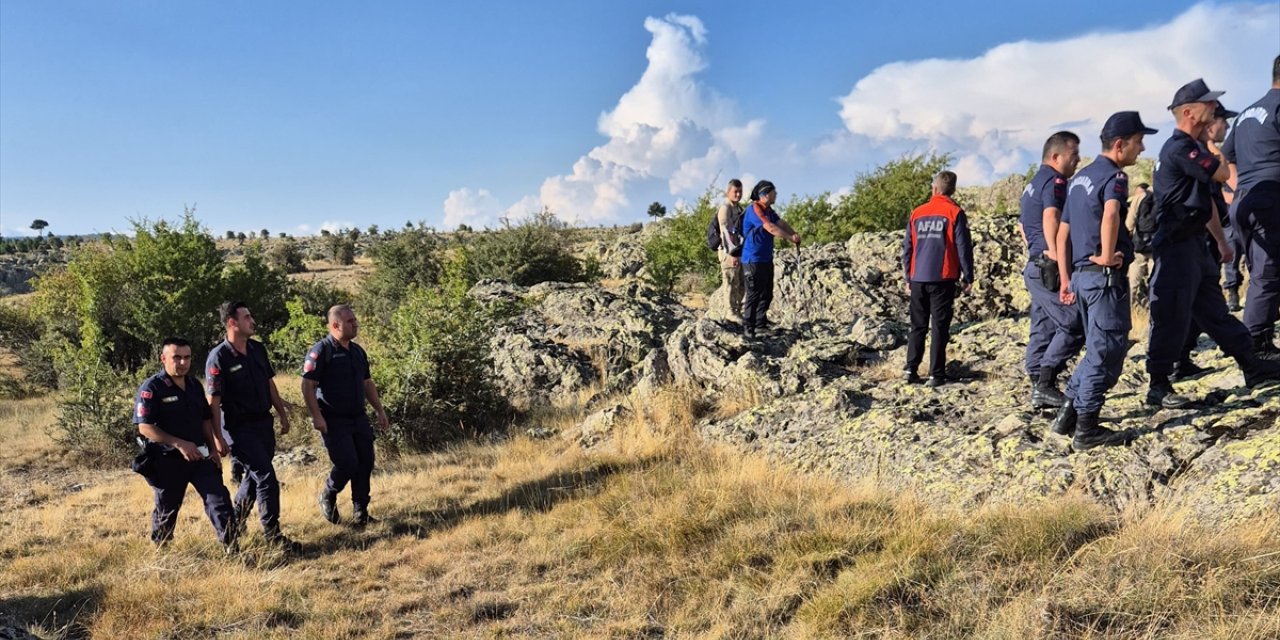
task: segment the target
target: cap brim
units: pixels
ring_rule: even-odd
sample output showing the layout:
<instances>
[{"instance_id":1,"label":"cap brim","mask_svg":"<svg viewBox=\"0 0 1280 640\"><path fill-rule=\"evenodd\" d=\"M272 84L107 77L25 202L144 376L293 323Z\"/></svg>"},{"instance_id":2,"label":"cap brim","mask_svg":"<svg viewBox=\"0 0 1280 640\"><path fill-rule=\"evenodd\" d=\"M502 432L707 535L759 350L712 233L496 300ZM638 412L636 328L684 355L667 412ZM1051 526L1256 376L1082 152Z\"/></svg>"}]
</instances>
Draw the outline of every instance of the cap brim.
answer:
<instances>
[{"instance_id":1,"label":"cap brim","mask_svg":"<svg viewBox=\"0 0 1280 640\"><path fill-rule=\"evenodd\" d=\"M1159 130L1147 127L1143 127L1141 131L1143 134L1149 135L1157 133Z\"/></svg>"},{"instance_id":2,"label":"cap brim","mask_svg":"<svg viewBox=\"0 0 1280 640\"><path fill-rule=\"evenodd\" d=\"M1215 113L1215 117L1218 117L1226 119L1232 119L1238 116L1240 113L1229 110L1223 110Z\"/></svg>"}]
</instances>

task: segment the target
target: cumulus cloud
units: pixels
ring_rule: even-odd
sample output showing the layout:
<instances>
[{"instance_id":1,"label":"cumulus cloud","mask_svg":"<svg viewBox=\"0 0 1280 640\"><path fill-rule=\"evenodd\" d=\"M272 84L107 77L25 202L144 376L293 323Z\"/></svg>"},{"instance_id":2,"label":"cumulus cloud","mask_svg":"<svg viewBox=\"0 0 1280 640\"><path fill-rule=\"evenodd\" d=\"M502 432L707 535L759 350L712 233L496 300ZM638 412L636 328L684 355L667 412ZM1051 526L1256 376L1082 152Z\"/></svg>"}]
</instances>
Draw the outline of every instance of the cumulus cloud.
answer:
<instances>
[{"instance_id":1,"label":"cumulus cloud","mask_svg":"<svg viewBox=\"0 0 1280 640\"><path fill-rule=\"evenodd\" d=\"M1277 22L1274 6L1200 4L1167 23L1128 32L1093 33L1050 42L1025 41L1002 44L973 59L900 62L884 65L857 82L852 91L840 101L840 114L849 134L876 144L912 144L956 153L958 172L966 183L982 182L1023 169L1038 158L1040 145L1054 130L1073 128L1085 141L1085 152L1096 153L1096 136L1108 115L1119 110L1138 110L1148 125L1162 129L1156 140L1164 140L1173 124L1166 107L1177 87L1200 76L1213 88L1227 91L1223 104L1241 107L1258 98L1266 90L1266 71L1275 53ZM836 144L824 152L837 154L842 145Z\"/></svg>"},{"instance_id":2,"label":"cumulus cloud","mask_svg":"<svg viewBox=\"0 0 1280 640\"><path fill-rule=\"evenodd\" d=\"M444 202L444 219L443 223L445 228L454 228L461 224L466 224L474 228L490 226L497 222L502 215L500 203L490 192L484 189L472 190L467 187L450 192Z\"/></svg>"}]
</instances>

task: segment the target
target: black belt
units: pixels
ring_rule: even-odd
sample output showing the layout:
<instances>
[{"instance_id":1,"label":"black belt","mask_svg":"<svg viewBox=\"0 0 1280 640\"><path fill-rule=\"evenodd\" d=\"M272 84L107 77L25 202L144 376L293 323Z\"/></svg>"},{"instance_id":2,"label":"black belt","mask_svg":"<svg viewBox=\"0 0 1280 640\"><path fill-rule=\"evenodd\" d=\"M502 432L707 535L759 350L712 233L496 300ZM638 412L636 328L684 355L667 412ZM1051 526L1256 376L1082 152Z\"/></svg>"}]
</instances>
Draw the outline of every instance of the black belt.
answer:
<instances>
[{"instance_id":1,"label":"black belt","mask_svg":"<svg viewBox=\"0 0 1280 640\"><path fill-rule=\"evenodd\" d=\"M1111 267L1105 267L1101 265L1091 264L1083 266L1077 267L1075 269L1076 272L1102 272Z\"/></svg>"},{"instance_id":2,"label":"black belt","mask_svg":"<svg viewBox=\"0 0 1280 640\"><path fill-rule=\"evenodd\" d=\"M271 420L273 415L268 411L260 412L238 413L234 415L228 415L224 412L224 420L227 426L233 426L262 421Z\"/></svg>"}]
</instances>

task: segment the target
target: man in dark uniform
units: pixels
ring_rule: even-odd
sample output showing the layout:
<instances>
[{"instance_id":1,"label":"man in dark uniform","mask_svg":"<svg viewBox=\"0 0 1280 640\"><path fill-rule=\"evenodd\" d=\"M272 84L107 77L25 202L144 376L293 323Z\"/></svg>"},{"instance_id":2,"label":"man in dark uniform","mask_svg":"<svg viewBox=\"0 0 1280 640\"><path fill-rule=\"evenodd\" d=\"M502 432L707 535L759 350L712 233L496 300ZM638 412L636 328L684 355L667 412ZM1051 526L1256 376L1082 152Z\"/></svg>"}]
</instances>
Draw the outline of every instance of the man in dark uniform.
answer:
<instances>
[{"instance_id":1,"label":"man in dark uniform","mask_svg":"<svg viewBox=\"0 0 1280 640\"><path fill-rule=\"evenodd\" d=\"M1153 240L1154 267L1151 283L1151 324L1146 368L1151 381L1146 400L1149 405L1171 408L1183 407L1191 400L1175 393L1169 380L1193 322L1239 364L1250 387L1280 376L1280 366L1254 357L1249 333L1241 322L1229 314L1220 284L1220 269L1207 244L1206 232L1212 236L1222 260L1232 257L1215 210L1212 182L1225 181L1230 173L1221 160L1196 142L1202 132L1212 121L1220 92L1210 91L1203 80L1196 80L1178 89L1170 107L1176 117L1176 129L1162 149L1153 176L1157 227Z\"/></svg>"},{"instance_id":2,"label":"man in dark uniform","mask_svg":"<svg viewBox=\"0 0 1280 640\"><path fill-rule=\"evenodd\" d=\"M388 421L370 373L370 365L365 351L352 341L358 334L358 321L352 309L346 305L335 305L328 312L329 335L311 348L307 354L303 366L302 392L316 429L320 432L333 465L319 498L319 503L324 517L332 523L340 521L335 499L350 481L354 523L362 527L372 521L368 509L370 498L370 480L374 464L374 435L365 408L366 400L375 408L379 432L388 429Z\"/></svg>"},{"instance_id":3,"label":"man in dark uniform","mask_svg":"<svg viewBox=\"0 0 1280 640\"><path fill-rule=\"evenodd\" d=\"M282 435L290 431L288 416L273 379L275 374L263 345L249 338L255 333L256 323L244 302L226 302L218 309L226 331L226 339L212 350L207 357L205 388L214 423L222 428L234 459L240 462L247 472L237 491L234 502L238 526L243 530L255 499L258 504L264 535L268 541L287 550L296 550L298 545L280 533L280 484L272 462L276 446L271 407L280 417Z\"/></svg>"},{"instance_id":4,"label":"man in dark uniform","mask_svg":"<svg viewBox=\"0 0 1280 640\"><path fill-rule=\"evenodd\" d=\"M1226 294L1229 310L1234 313L1242 310L1240 303L1239 290L1244 281L1241 266L1247 251L1235 226L1230 219L1229 213L1235 190L1229 184L1216 183L1215 204L1218 208L1219 217L1228 243L1234 255L1233 259L1224 263L1223 268L1224 275L1223 288ZM1214 120L1206 130L1205 144L1215 155L1224 156L1222 149L1231 126L1230 122L1240 114L1230 110L1219 103L1215 111Z\"/></svg>"},{"instance_id":5,"label":"man in dark uniform","mask_svg":"<svg viewBox=\"0 0 1280 640\"><path fill-rule=\"evenodd\" d=\"M1057 237L1061 285L1060 298L1064 303L1079 302L1086 333L1085 355L1074 371L1066 390L1067 399L1052 424L1053 431L1062 435L1073 434L1072 449L1080 452L1099 446L1127 444L1130 433L1113 431L1099 425L1099 417L1106 395L1119 378L1129 345L1128 334L1132 326L1127 266L1133 259L1133 243L1124 223L1129 190L1128 177L1122 168L1133 165L1144 149L1143 136L1157 131L1144 126L1137 112L1127 111L1111 115L1101 131L1102 153L1070 181L1062 219Z\"/></svg>"},{"instance_id":6,"label":"man in dark uniform","mask_svg":"<svg viewBox=\"0 0 1280 640\"><path fill-rule=\"evenodd\" d=\"M1255 355L1270 359L1280 357L1280 351L1275 344L1276 323L1280 315L1280 55L1273 61L1272 88L1259 100L1241 112L1223 147L1224 156L1230 164L1231 184L1235 190L1231 216L1237 232L1246 246L1250 281L1246 297L1243 320L1250 335Z\"/></svg>"},{"instance_id":7,"label":"man in dark uniform","mask_svg":"<svg viewBox=\"0 0 1280 640\"><path fill-rule=\"evenodd\" d=\"M172 337L164 339L160 358L163 370L144 381L137 391L133 421L138 427L144 452L134 461L134 469L145 477L155 493L151 538L159 546L172 539L179 511L188 485L192 485L201 497L207 514L227 552L235 552L237 535L231 498L221 479L220 456L227 454L227 446L213 425L211 412L198 380L190 374L192 351L189 342L181 338Z\"/></svg>"},{"instance_id":8,"label":"man in dark uniform","mask_svg":"<svg viewBox=\"0 0 1280 640\"><path fill-rule=\"evenodd\" d=\"M954 172L942 171L933 179L931 200L913 210L909 217L904 238L902 259L910 297L910 315L911 329L908 339L904 378L909 382L919 382L918 369L924 355L925 332L930 332L929 372L928 386L936 388L945 382L946 346L949 340L955 297L970 290L974 279L972 244L965 212L951 197L956 190L957 177Z\"/></svg>"},{"instance_id":9,"label":"man in dark uniform","mask_svg":"<svg viewBox=\"0 0 1280 640\"><path fill-rule=\"evenodd\" d=\"M1063 304L1059 297L1056 238L1067 191L1067 179L1074 175L1079 162L1079 138L1074 133L1063 131L1052 135L1044 145L1041 166L1022 194L1020 224L1028 248L1029 260L1024 270L1024 281L1031 296L1029 315L1031 328L1026 351L1025 369L1033 385L1032 408L1061 407L1066 397L1057 389L1056 378L1066 366L1068 360L1078 354L1084 343L1084 332L1078 307L1072 304Z\"/></svg>"}]
</instances>

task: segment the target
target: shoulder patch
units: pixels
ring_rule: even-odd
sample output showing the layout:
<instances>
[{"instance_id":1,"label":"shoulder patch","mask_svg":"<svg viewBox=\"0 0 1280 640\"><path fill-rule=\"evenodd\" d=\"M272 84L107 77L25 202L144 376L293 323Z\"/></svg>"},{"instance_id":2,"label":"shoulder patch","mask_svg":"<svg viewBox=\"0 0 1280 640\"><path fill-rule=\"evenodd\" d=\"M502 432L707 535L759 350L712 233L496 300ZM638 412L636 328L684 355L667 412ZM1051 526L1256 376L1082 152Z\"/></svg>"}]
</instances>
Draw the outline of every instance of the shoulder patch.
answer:
<instances>
[{"instance_id":1,"label":"shoulder patch","mask_svg":"<svg viewBox=\"0 0 1280 640\"><path fill-rule=\"evenodd\" d=\"M152 392L147 390L140 391L140 397L144 399L151 399L153 396Z\"/></svg>"},{"instance_id":2,"label":"shoulder patch","mask_svg":"<svg viewBox=\"0 0 1280 640\"><path fill-rule=\"evenodd\" d=\"M207 369L209 370L208 371L209 375L215 375L213 376L219 375L220 371L217 366L212 366Z\"/></svg>"},{"instance_id":3,"label":"shoulder patch","mask_svg":"<svg viewBox=\"0 0 1280 640\"><path fill-rule=\"evenodd\" d=\"M138 417L146 417L149 411L147 407L143 402L139 402L136 408L136 412Z\"/></svg>"},{"instance_id":4,"label":"shoulder patch","mask_svg":"<svg viewBox=\"0 0 1280 640\"><path fill-rule=\"evenodd\" d=\"M1193 160L1197 158L1199 155L1199 151L1196 149L1192 149L1189 153L1189 158Z\"/></svg>"},{"instance_id":5,"label":"shoulder patch","mask_svg":"<svg viewBox=\"0 0 1280 640\"><path fill-rule=\"evenodd\" d=\"M304 372L309 373L314 371L316 365L313 360L307 360L304 364Z\"/></svg>"},{"instance_id":6,"label":"shoulder patch","mask_svg":"<svg viewBox=\"0 0 1280 640\"><path fill-rule=\"evenodd\" d=\"M1059 176L1054 178L1054 183L1057 184L1061 185L1062 184L1066 184L1066 182L1065 178Z\"/></svg>"},{"instance_id":7,"label":"shoulder patch","mask_svg":"<svg viewBox=\"0 0 1280 640\"><path fill-rule=\"evenodd\" d=\"M318 358L318 351L312 351L308 353L308 358L312 360L317 360Z\"/></svg>"}]
</instances>

